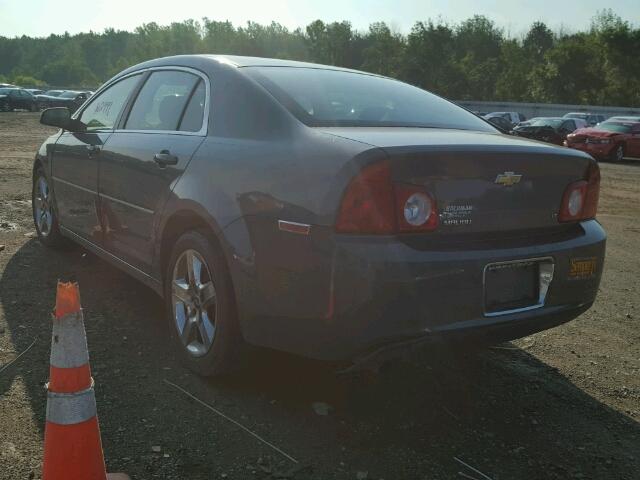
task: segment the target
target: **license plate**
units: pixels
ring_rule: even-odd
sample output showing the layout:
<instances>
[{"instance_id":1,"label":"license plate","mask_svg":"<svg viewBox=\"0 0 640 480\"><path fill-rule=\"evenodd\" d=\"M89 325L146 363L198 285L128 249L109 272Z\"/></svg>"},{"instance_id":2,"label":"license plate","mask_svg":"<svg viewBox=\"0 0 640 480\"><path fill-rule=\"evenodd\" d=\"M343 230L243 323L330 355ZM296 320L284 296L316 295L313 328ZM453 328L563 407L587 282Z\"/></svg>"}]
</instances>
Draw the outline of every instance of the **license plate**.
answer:
<instances>
[{"instance_id":1,"label":"license plate","mask_svg":"<svg viewBox=\"0 0 640 480\"><path fill-rule=\"evenodd\" d=\"M597 261L596 257L590 257L588 258L571 259L570 263L569 274L569 279L584 279L593 277L596 273L597 265Z\"/></svg>"},{"instance_id":2,"label":"license plate","mask_svg":"<svg viewBox=\"0 0 640 480\"><path fill-rule=\"evenodd\" d=\"M505 263L489 264L485 270L485 312L489 314L493 313L520 309L534 306L539 302L540 292L540 262L535 261L520 261Z\"/></svg>"}]
</instances>

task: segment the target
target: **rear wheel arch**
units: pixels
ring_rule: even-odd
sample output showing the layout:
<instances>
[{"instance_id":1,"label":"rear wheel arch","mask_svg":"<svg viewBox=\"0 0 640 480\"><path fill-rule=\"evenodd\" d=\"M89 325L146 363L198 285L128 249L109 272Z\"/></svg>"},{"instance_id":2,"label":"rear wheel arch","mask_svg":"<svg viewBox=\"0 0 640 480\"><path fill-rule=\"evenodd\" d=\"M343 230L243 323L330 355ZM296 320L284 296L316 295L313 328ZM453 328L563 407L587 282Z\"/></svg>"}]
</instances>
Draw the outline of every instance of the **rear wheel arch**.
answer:
<instances>
[{"instance_id":1,"label":"rear wheel arch","mask_svg":"<svg viewBox=\"0 0 640 480\"><path fill-rule=\"evenodd\" d=\"M158 265L160 277L164 284L168 265L173 247L179 238L188 231L199 231L203 233L215 249L219 250L229 267L229 261L222 243L220 229L197 213L190 210L179 210L171 214L171 215L165 222L159 237L159 248L157 249L158 259Z\"/></svg>"},{"instance_id":2,"label":"rear wheel arch","mask_svg":"<svg viewBox=\"0 0 640 480\"><path fill-rule=\"evenodd\" d=\"M175 212L166 222L161 241L161 256L160 261L163 271L163 294L172 336L189 368L202 375L216 375L233 371L242 367L242 355L244 348L244 337L237 313L237 296L229 269L229 261L221 240L207 220L189 210ZM194 357L187 352L183 333L179 329L175 316L176 308L171 294L176 267L180 262L183 254L190 250L204 262L209 279L215 287L216 309L215 317L215 335L211 346L200 356ZM195 302L190 308L199 308L200 303Z\"/></svg>"}]
</instances>

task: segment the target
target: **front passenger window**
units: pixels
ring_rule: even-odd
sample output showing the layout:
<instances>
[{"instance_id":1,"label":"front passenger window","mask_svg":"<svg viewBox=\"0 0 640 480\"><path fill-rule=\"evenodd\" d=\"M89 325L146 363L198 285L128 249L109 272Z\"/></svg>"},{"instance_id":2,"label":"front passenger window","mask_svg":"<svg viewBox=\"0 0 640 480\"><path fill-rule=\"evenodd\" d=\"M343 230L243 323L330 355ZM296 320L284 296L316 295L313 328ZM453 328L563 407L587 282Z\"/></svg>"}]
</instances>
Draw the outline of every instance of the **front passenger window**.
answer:
<instances>
[{"instance_id":1,"label":"front passenger window","mask_svg":"<svg viewBox=\"0 0 640 480\"><path fill-rule=\"evenodd\" d=\"M140 91L132 107L124 129L133 130L176 131L188 101L195 86L201 80L198 76L182 71L156 71L150 75L145 84Z\"/></svg>"},{"instance_id":2,"label":"front passenger window","mask_svg":"<svg viewBox=\"0 0 640 480\"><path fill-rule=\"evenodd\" d=\"M97 130L106 128L109 129L113 128L124 105L140 77L139 75L133 75L115 83L97 96L83 111L79 118L80 121L86 125L88 131Z\"/></svg>"}]
</instances>

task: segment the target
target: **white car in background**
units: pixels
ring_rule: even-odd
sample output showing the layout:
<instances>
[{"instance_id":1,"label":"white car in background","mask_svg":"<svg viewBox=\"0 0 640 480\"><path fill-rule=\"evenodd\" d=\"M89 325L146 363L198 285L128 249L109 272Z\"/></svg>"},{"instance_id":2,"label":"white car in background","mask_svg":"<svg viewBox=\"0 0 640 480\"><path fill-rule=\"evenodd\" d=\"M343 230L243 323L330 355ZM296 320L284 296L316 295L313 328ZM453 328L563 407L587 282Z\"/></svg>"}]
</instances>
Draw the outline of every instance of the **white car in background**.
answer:
<instances>
[{"instance_id":1,"label":"white car in background","mask_svg":"<svg viewBox=\"0 0 640 480\"><path fill-rule=\"evenodd\" d=\"M590 126L594 126L600 123L605 121L605 116L600 114L595 114L580 112L572 112L564 115L563 118L578 119L584 120Z\"/></svg>"},{"instance_id":2,"label":"white car in background","mask_svg":"<svg viewBox=\"0 0 640 480\"><path fill-rule=\"evenodd\" d=\"M508 121L513 125L517 125L521 122L526 121L526 117L524 115L517 112L493 112L488 114L483 117L484 119L488 120L492 118L499 117L505 118Z\"/></svg>"}]
</instances>

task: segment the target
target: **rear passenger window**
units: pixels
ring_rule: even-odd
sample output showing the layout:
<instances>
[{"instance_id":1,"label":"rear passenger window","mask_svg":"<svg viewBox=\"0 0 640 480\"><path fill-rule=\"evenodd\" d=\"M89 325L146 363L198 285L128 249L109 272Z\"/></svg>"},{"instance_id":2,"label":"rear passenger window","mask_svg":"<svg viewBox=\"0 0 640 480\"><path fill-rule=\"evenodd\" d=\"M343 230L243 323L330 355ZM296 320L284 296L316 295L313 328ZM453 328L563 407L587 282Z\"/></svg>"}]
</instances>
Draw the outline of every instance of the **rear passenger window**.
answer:
<instances>
[{"instance_id":1,"label":"rear passenger window","mask_svg":"<svg viewBox=\"0 0 640 480\"><path fill-rule=\"evenodd\" d=\"M176 131L188 101L193 90L200 78L190 73L179 71L158 71L151 74L142 88L130 112L124 129L134 130Z\"/></svg>"},{"instance_id":2,"label":"rear passenger window","mask_svg":"<svg viewBox=\"0 0 640 480\"><path fill-rule=\"evenodd\" d=\"M202 128L204 113L204 108L206 96L206 91L204 82L200 80L192 94L191 98L179 126L179 131L196 132Z\"/></svg>"}]
</instances>

